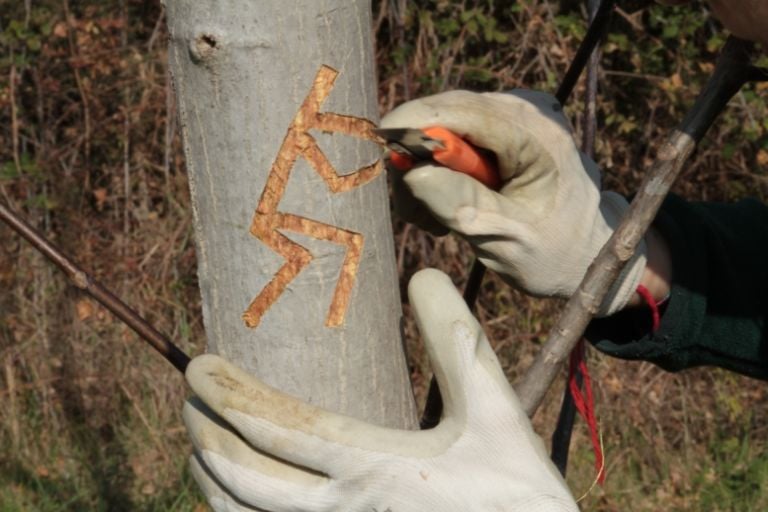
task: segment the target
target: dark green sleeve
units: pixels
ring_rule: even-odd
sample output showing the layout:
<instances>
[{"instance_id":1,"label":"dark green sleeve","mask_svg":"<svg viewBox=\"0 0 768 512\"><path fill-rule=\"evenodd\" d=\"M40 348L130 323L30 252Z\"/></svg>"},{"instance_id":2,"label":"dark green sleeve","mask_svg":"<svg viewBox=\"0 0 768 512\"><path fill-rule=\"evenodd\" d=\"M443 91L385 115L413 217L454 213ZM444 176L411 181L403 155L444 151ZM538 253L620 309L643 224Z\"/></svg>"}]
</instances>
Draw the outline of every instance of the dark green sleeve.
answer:
<instances>
[{"instance_id":1,"label":"dark green sleeve","mask_svg":"<svg viewBox=\"0 0 768 512\"><path fill-rule=\"evenodd\" d=\"M768 207L757 200L745 200L732 204L687 202L677 196L669 196L663 205L654 224L668 243L672 257L673 279L670 299L663 307L660 328L654 333L650 332L650 312L646 309L629 309L607 318L594 320L587 331L586 337L596 348L609 355L625 359L650 361L671 372L702 365L714 365L756 378L768 380L768 333L764 328L768 311Z\"/></svg>"}]
</instances>

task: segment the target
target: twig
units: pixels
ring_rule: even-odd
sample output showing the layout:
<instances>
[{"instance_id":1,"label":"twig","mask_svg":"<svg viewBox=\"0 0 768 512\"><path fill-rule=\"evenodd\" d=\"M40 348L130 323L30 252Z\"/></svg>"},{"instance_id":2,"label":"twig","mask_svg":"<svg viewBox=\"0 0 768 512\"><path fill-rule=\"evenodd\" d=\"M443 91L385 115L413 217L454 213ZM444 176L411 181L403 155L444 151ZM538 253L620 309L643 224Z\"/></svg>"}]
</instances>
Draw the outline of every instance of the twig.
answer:
<instances>
[{"instance_id":1,"label":"twig","mask_svg":"<svg viewBox=\"0 0 768 512\"><path fill-rule=\"evenodd\" d=\"M11 64L10 68L9 85L9 89L11 117L11 130L13 158L17 175L21 175L22 171L19 147L19 128L15 90L17 77L16 66ZM13 54L10 55L11 63L14 58Z\"/></svg>"},{"instance_id":2,"label":"twig","mask_svg":"<svg viewBox=\"0 0 768 512\"><path fill-rule=\"evenodd\" d=\"M582 334L624 265L632 256L687 158L733 95L747 82L763 75L763 71L750 65L751 43L730 36L724 47L713 74L690 112L659 150L657 158L619 227L604 246L587 272L580 286L571 298L532 365L515 387L526 413L533 415L570 352Z\"/></svg>"},{"instance_id":3,"label":"twig","mask_svg":"<svg viewBox=\"0 0 768 512\"><path fill-rule=\"evenodd\" d=\"M4 365L5 381L8 397L8 399L3 401L7 410L8 417L10 420L11 446L11 450L18 450L20 442L20 424L16 398L17 392L14 372L13 355L9 353L5 360Z\"/></svg>"},{"instance_id":4,"label":"twig","mask_svg":"<svg viewBox=\"0 0 768 512\"><path fill-rule=\"evenodd\" d=\"M183 373L191 359L165 336L155 329L133 309L126 304L101 284L94 280L75 263L58 250L53 244L4 205L0 202L0 219L33 245L39 251L62 270L76 287L87 293L114 314L169 361L176 368Z\"/></svg>"},{"instance_id":5,"label":"twig","mask_svg":"<svg viewBox=\"0 0 768 512\"><path fill-rule=\"evenodd\" d=\"M123 232L126 236L130 233L131 221L132 188L131 185L131 124L130 101L130 82L127 82L123 91L123 139L122 143L123 153L123 177L124 199L123 222ZM127 54L128 30L128 13L125 0L120 0L120 14L123 24L121 32L121 50ZM127 246L123 246L123 251L127 250Z\"/></svg>"},{"instance_id":6,"label":"twig","mask_svg":"<svg viewBox=\"0 0 768 512\"><path fill-rule=\"evenodd\" d=\"M576 413L575 401L568 384L565 385L562 404L556 427L553 433L551 443L552 448L551 455L552 460L562 475L566 476L569 452ZM596 47L593 51L588 62L586 84L585 111L583 121L582 152L594 159L594 149L597 126L596 107L598 79L598 70L600 58L600 50ZM588 0L589 22L593 23L599 7L599 0ZM580 389L583 383L583 377L580 367L572 368L577 385ZM584 344L579 344L574 350L581 351L581 358L586 357L586 348Z\"/></svg>"},{"instance_id":7,"label":"twig","mask_svg":"<svg viewBox=\"0 0 768 512\"><path fill-rule=\"evenodd\" d=\"M162 169L165 181L165 189L167 197L172 197L171 190L171 168L173 144L176 126L175 125L176 121L174 95L170 70L166 63L165 78L166 82L165 86L166 98L166 110L164 130L164 141L163 162Z\"/></svg>"},{"instance_id":8,"label":"twig","mask_svg":"<svg viewBox=\"0 0 768 512\"><path fill-rule=\"evenodd\" d=\"M159 38L164 27L165 17L165 9L162 9L157 19L152 31L151 35L146 44L146 53L150 53L154 50L154 45ZM127 22L127 13L125 17Z\"/></svg>"},{"instance_id":9,"label":"twig","mask_svg":"<svg viewBox=\"0 0 768 512\"><path fill-rule=\"evenodd\" d=\"M392 11L392 17L394 20L394 27L390 26L392 33L391 38L395 40L396 46L400 48L405 48L405 20L407 5L406 0L396 0L391 3L390 7ZM411 91L408 59L403 57L402 68L403 92L403 100L407 101L411 99Z\"/></svg>"},{"instance_id":10,"label":"twig","mask_svg":"<svg viewBox=\"0 0 768 512\"><path fill-rule=\"evenodd\" d=\"M594 15L594 19L590 25L586 35L579 48L556 94L557 99L562 105L566 102L572 91L580 75L591 55L606 31L615 4L615 0L603 0Z\"/></svg>"},{"instance_id":11,"label":"twig","mask_svg":"<svg viewBox=\"0 0 768 512\"><path fill-rule=\"evenodd\" d=\"M76 29L74 26L74 19L70 13L68 0L62 0L64 14L67 30L67 37L71 55L72 55L72 68L79 94L82 100L83 106L84 134L84 150L86 162L90 159L90 152L91 123L90 108L85 86L76 61L80 58L78 47L73 33Z\"/></svg>"},{"instance_id":12,"label":"twig","mask_svg":"<svg viewBox=\"0 0 768 512\"><path fill-rule=\"evenodd\" d=\"M657 75L646 74L640 73L630 72L618 70L603 70L603 74L606 76L615 76L628 78L645 80L651 82L662 82L668 79L668 77L661 76Z\"/></svg>"},{"instance_id":13,"label":"twig","mask_svg":"<svg viewBox=\"0 0 768 512\"><path fill-rule=\"evenodd\" d=\"M586 91L583 134L582 141L582 151L591 158L594 158L594 150L597 126L596 108L598 81L598 70L601 53L599 48L595 47L588 62L586 82ZM594 18L597 14L599 0L589 0L590 19L590 23L594 23Z\"/></svg>"}]
</instances>

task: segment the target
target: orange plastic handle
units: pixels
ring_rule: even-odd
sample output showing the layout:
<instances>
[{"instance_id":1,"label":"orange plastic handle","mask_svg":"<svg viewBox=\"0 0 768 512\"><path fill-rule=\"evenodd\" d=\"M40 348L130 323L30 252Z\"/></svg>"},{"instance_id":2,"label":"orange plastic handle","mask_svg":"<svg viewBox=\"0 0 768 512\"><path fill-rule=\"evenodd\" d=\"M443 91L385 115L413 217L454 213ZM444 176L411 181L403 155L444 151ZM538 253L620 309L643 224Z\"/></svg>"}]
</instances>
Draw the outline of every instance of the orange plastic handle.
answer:
<instances>
[{"instance_id":1,"label":"orange plastic handle","mask_svg":"<svg viewBox=\"0 0 768 512\"><path fill-rule=\"evenodd\" d=\"M414 167L414 161L409 155L392 150L389 153L389 164L398 170L402 172L406 172L410 170Z\"/></svg>"},{"instance_id":2,"label":"orange plastic handle","mask_svg":"<svg viewBox=\"0 0 768 512\"><path fill-rule=\"evenodd\" d=\"M455 171L467 174L492 189L497 190L501 187L501 179L496 165L492 158L485 155L460 137L446 128L436 126L423 129L424 133L431 138L438 140L443 144L444 148L437 148L433 150L433 160Z\"/></svg>"}]
</instances>

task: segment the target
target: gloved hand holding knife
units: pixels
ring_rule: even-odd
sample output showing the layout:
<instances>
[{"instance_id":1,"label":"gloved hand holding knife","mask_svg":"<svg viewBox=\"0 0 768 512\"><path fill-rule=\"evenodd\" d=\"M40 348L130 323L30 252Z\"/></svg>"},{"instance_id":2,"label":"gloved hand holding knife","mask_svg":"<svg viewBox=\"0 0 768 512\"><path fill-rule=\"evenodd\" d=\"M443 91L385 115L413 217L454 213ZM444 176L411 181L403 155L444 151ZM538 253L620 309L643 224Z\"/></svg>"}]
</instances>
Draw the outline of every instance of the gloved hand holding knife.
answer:
<instances>
[{"instance_id":1,"label":"gloved hand holding knife","mask_svg":"<svg viewBox=\"0 0 768 512\"><path fill-rule=\"evenodd\" d=\"M444 234L446 227L468 240L483 263L498 273L509 283L536 296L571 297L593 259L617 226L628 204L624 198L612 192L601 192L599 171L595 163L578 151L560 104L549 94L526 90L517 90L510 93L477 93L454 91L409 102L397 108L382 120L382 127L389 130L406 127L420 129L441 126L476 147L494 153L499 176L498 191L459 169L438 165L434 158L406 172L393 171L396 211L405 218L436 234ZM606 316L622 309L633 299L645 269L646 257L644 244L629 263L601 306L598 315Z\"/></svg>"}]
</instances>

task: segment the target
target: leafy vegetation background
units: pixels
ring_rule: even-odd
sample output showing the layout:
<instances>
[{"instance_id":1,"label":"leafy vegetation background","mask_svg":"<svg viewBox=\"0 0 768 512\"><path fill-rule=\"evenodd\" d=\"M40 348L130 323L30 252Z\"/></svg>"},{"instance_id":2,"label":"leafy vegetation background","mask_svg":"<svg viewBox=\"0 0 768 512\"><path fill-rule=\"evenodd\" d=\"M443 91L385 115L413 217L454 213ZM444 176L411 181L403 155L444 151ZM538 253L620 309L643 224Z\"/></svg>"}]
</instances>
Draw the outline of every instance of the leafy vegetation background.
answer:
<instances>
[{"instance_id":1,"label":"leafy vegetation background","mask_svg":"<svg viewBox=\"0 0 768 512\"><path fill-rule=\"evenodd\" d=\"M201 353L204 343L187 184L166 60L166 27L159 2L139 0L0 0L0 196L190 353ZM187 391L180 376L110 315L68 286L63 276L5 226L0 230L0 511L121 510L202 510L206 508L185 467L190 448L179 417ZM649 364L616 361L590 353L600 424L607 457L608 481L591 491L581 504L588 510L768 510L768 392L765 384L712 368L669 374ZM406 99L450 89L501 90L522 86L554 90L586 29L583 2L531 0L377 0L373 2L381 110L386 111ZM700 3L674 9L631 0L622 2L602 50L598 112L598 153L606 187L628 194L634 191L662 139L683 115L710 71L725 34ZM765 199L768 167L768 88L750 85L734 99L685 169L674 191L692 199L732 201L747 195ZM511 379L529 364L560 305L555 302L530 299L490 279L484 287L478 312ZM402 285L419 267L443 268L461 285L470 262L468 247L453 237L435 239L397 221L396 240ZM577 425L568 480L577 497L588 490L594 477L591 449L583 425ZM409 355L420 401L430 372L412 324L408 323ZM552 432L563 384L558 386L534 422L545 438ZM582 121L581 88L567 110L578 132Z\"/></svg>"}]
</instances>

